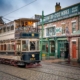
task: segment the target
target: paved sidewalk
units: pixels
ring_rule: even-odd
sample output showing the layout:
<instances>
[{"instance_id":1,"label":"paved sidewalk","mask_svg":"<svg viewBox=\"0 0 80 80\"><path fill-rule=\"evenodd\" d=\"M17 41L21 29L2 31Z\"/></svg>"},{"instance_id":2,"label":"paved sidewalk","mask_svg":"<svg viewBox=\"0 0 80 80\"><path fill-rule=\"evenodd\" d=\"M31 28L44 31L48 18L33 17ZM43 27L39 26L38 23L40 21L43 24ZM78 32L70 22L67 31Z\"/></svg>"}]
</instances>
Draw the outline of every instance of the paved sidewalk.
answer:
<instances>
[{"instance_id":1,"label":"paved sidewalk","mask_svg":"<svg viewBox=\"0 0 80 80\"><path fill-rule=\"evenodd\" d=\"M80 67L80 63L79 63L76 61L72 61L68 62L67 60L61 59L52 59L48 60L42 60L42 62L48 63L52 63L64 65L68 66L79 67Z\"/></svg>"}]
</instances>

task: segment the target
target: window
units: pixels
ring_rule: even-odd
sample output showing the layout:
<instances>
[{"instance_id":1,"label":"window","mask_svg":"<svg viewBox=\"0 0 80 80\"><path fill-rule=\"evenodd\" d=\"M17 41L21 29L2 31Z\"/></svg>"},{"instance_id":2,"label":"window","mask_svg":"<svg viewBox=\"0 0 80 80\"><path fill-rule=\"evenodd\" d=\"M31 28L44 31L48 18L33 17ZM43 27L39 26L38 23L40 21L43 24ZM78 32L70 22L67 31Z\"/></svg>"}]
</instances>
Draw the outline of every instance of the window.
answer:
<instances>
[{"instance_id":1,"label":"window","mask_svg":"<svg viewBox=\"0 0 80 80\"><path fill-rule=\"evenodd\" d=\"M19 51L21 51L21 40L17 40L16 46L16 50ZM14 47L13 46L13 48L14 48Z\"/></svg>"},{"instance_id":2,"label":"window","mask_svg":"<svg viewBox=\"0 0 80 80\"><path fill-rule=\"evenodd\" d=\"M7 31L10 31L10 27L7 27Z\"/></svg>"},{"instance_id":3,"label":"window","mask_svg":"<svg viewBox=\"0 0 80 80\"><path fill-rule=\"evenodd\" d=\"M11 44L11 50L15 50L15 44Z\"/></svg>"},{"instance_id":4,"label":"window","mask_svg":"<svg viewBox=\"0 0 80 80\"><path fill-rule=\"evenodd\" d=\"M12 24L11 29L12 30L14 30L14 26Z\"/></svg>"},{"instance_id":5,"label":"window","mask_svg":"<svg viewBox=\"0 0 80 80\"><path fill-rule=\"evenodd\" d=\"M65 24L62 24L62 34L65 34Z\"/></svg>"},{"instance_id":6,"label":"window","mask_svg":"<svg viewBox=\"0 0 80 80\"><path fill-rule=\"evenodd\" d=\"M3 29L1 27L1 33L3 33Z\"/></svg>"},{"instance_id":7,"label":"window","mask_svg":"<svg viewBox=\"0 0 80 80\"><path fill-rule=\"evenodd\" d=\"M35 41L30 41L30 50L35 50L36 46Z\"/></svg>"},{"instance_id":8,"label":"window","mask_svg":"<svg viewBox=\"0 0 80 80\"><path fill-rule=\"evenodd\" d=\"M27 40L23 41L22 42L22 51L27 51L28 49L28 45L29 41Z\"/></svg>"},{"instance_id":9,"label":"window","mask_svg":"<svg viewBox=\"0 0 80 80\"><path fill-rule=\"evenodd\" d=\"M3 50L3 45L1 45L1 50Z\"/></svg>"},{"instance_id":10,"label":"window","mask_svg":"<svg viewBox=\"0 0 80 80\"><path fill-rule=\"evenodd\" d=\"M76 31L76 22L73 22L72 25L72 33Z\"/></svg>"},{"instance_id":11,"label":"window","mask_svg":"<svg viewBox=\"0 0 80 80\"><path fill-rule=\"evenodd\" d=\"M50 53L54 52L55 50L55 45L54 41L50 41Z\"/></svg>"},{"instance_id":12,"label":"window","mask_svg":"<svg viewBox=\"0 0 80 80\"><path fill-rule=\"evenodd\" d=\"M3 32L6 32L6 27L4 27L3 30Z\"/></svg>"},{"instance_id":13,"label":"window","mask_svg":"<svg viewBox=\"0 0 80 80\"><path fill-rule=\"evenodd\" d=\"M42 37L42 31L43 30L39 29L39 37Z\"/></svg>"},{"instance_id":14,"label":"window","mask_svg":"<svg viewBox=\"0 0 80 80\"><path fill-rule=\"evenodd\" d=\"M49 27L51 28L46 28L46 36L50 36L55 35L55 27Z\"/></svg>"},{"instance_id":15,"label":"window","mask_svg":"<svg viewBox=\"0 0 80 80\"><path fill-rule=\"evenodd\" d=\"M37 50L39 50L39 41L37 41Z\"/></svg>"},{"instance_id":16,"label":"window","mask_svg":"<svg viewBox=\"0 0 80 80\"><path fill-rule=\"evenodd\" d=\"M7 45L7 50L10 50L10 44Z\"/></svg>"},{"instance_id":17,"label":"window","mask_svg":"<svg viewBox=\"0 0 80 80\"><path fill-rule=\"evenodd\" d=\"M4 50L6 50L6 44L4 44Z\"/></svg>"},{"instance_id":18,"label":"window","mask_svg":"<svg viewBox=\"0 0 80 80\"><path fill-rule=\"evenodd\" d=\"M49 49L48 44L47 42L43 42L42 49L42 51L47 52L48 52L48 47Z\"/></svg>"}]
</instances>

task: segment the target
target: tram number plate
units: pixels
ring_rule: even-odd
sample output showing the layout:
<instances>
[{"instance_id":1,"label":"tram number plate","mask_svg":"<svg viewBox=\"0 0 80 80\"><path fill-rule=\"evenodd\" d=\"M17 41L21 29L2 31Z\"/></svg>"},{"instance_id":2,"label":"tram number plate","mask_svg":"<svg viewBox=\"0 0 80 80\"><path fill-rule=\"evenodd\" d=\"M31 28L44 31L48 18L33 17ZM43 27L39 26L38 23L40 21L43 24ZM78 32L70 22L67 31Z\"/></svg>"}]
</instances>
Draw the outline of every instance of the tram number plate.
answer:
<instances>
[{"instance_id":1,"label":"tram number plate","mask_svg":"<svg viewBox=\"0 0 80 80\"><path fill-rule=\"evenodd\" d=\"M35 60L35 58L30 58L30 60Z\"/></svg>"}]
</instances>

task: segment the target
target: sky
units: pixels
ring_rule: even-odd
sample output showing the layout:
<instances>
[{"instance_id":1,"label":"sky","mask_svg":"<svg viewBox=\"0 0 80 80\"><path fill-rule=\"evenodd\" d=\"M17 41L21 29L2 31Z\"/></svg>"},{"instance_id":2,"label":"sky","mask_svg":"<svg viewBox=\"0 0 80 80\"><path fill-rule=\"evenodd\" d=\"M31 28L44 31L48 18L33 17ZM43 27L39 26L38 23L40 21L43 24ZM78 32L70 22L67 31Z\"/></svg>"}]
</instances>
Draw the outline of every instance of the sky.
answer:
<instances>
[{"instance_id":1,"label":"sky","mask_svg":"<svg viewBox=\"0 0 80 80\"><path fill-rule=\"evenodd\" d=\"M5 19L3 20L6 22L8 22L10 20L11 21L12 21L19 18L33 18L35 14L41 15L42 14L42 10L44 10L44 15L48 15L48 14L56 12L55 11L55 6L56 2L60 2L61 8L64 8L69 6L80 2L80 0L0 0L0 16L4 16L2 17L7 18ZM32 4L29 4L29 3L33 2ZM20 7L24 6L26 7L24 7L22 8ZM26 6L25 5L26 5L28 4L30 5ZM17 10L18 8L19 10ZM8 19L7 21L6 19L7 19ZM20 8L21 8L21 9L19 9ZM14 11L16 12L13 12Z\"/></svg>"}]
</instances>

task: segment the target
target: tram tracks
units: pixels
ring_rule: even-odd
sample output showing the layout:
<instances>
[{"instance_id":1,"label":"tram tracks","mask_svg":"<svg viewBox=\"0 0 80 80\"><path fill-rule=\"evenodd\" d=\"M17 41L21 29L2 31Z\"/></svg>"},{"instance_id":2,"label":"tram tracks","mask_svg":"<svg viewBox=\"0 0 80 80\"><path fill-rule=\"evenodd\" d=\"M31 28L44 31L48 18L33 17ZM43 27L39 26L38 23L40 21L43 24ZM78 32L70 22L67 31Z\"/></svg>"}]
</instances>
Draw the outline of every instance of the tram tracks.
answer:
<instances>
[{"instance_id":1,"label":"tram tracks","mask_svg":"<svg viewBox=\"0 0 80 80\"><path fill-rule=\"evenodd\" d=\"M11 74L3 71L0 71L0 73L2 73L8 76L10 76L16 79L17 80L27 80L22 78ZM13 80L13 79L12 78L12 80Z\"/></svg>"},{"instance_id":2,"label":"tram tracks","mask_svg":"<svg viewBox=\"0 0 80 80\"><path fill-rule=\"evenodd\" d=\"M59 66L55 66L57 67L51 65L51 67L47 65L43 65L44 70L46 66L46 69L54 70L64 72L76 75L80 75L80 70L80 69L78 69L76 68L77 71L79 71L77 74L75 70L75 72L73 72L72 73L72 69L76 69L74 68L73 68L69 66L70 67L64 66L63 65L60 69ZM50 68L49 69L49 67L50 67ZM64 68L64 69L63 70L63 68ZM69 69L68 70L68 68L69 68ZM70 70L70 69L71 69L71 70Z\"/></svg>"},{"instance_id":3,"label":"tram tracks","mask_svg":"<svg viewBox=\"0 0 80 80\"><path fill-rule=\"evenodd\" d=\"M53 69L53 70L48 68L42 67L40 68L33 68L28 70L31 70L43 73L53 75L61 77L63 77L67 78L71 80L80 80L80 76L79 78L80 74L72 73L64 71L58 70Z\"/></svg>"},{"instance_id":4,"label":"tram tracks","mask_svg":"<svg viewBox=\"0 0 80 80\"><path fill-rule=\"evenodd\" d=\"M28 72L24 72L27 73L25 74L30 73L29 76L32 76L33 73L33 76L35 72L36 74L35 73L36 77L38 76L37 73L40 75L44 75L43 76L47 75L47 76L55 78L55 77L59 77L60 79L61 80L80 80L80 76L79 78L80 72L79 74L77 73L76 73L72 70L75 69L76 72L79 71L77 69L73 68L70 67L66 68L68 67L62 66L62 67L58 65L59 66L55 65L51 65L44 64L43 63L41 67L31 68L29 68L25 69L27 68L22 69L24 68L21 69L19 68L17 72L18 72L18 71L23 72L26 70ZM69 71L68 73L68 68L70 68L73 72ZM3 70L2 72L7 73L9 72ZM21 78L21 80L26 80L26 79L23 79L24 78L25 78L25 77L23 77L23 78ZM15 75L17 74L15 74L13 75L12 76L16 77L18 76L13 76ZM26 74L27 78L26 76L27 80L28 79L28 74L27 76ZM16 70L14 67L13 68ZM9 74L11 73L10 71ZM66 78L64 79L61 78ZM19 76L18 78L20 78ZM63 70L62 71L62 69L63 69ZM21 73L21 74L22 74L23 73ZM41 78L42 78L42 77L41 76ZM30 80L30 79L29 78L29 80ZM56 80L57 80L57 79L56 78Z\"/></svg>"}]
</instances>

